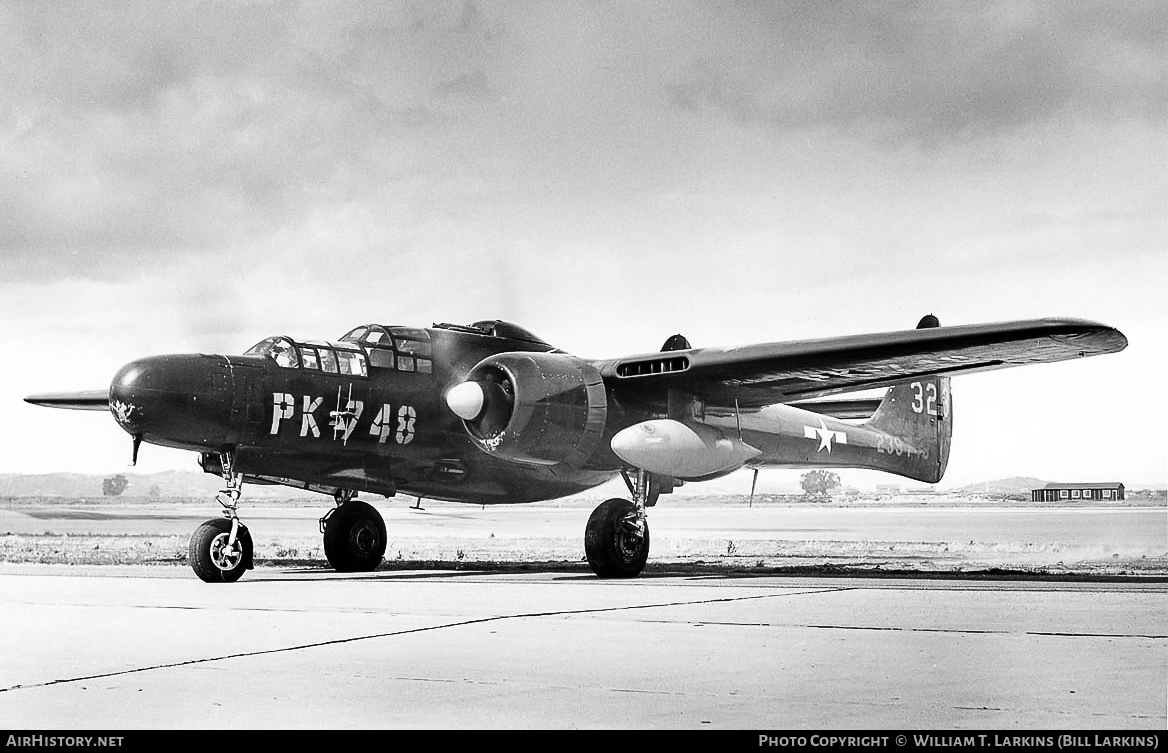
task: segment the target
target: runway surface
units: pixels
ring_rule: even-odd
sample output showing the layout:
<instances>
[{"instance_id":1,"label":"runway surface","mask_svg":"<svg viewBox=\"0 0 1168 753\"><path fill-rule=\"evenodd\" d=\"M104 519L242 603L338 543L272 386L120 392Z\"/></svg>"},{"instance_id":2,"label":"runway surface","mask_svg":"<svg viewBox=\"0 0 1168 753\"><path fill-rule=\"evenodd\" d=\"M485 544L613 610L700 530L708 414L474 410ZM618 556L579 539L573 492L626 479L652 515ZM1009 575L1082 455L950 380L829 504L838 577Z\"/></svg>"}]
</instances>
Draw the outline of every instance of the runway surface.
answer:
<instances>
[{"instance_id":1,"label":"runway surface","mask_svg":"<svg viewBox=\"0 0 1168 753\"><path fill-rule=\"evenodd\" d=\"M610 582L576 570L485 572L390 570L351 576L313 568L259 568L234 585L201 584L184 566L69 566L2 564L0 570L0 719L7 728L130 730L186 728L637 729L1165 729L1168 700L1168 597L1163 582L1077 582L1044 580L902 579L663 574Z\"/></svg>"}]
</instances>

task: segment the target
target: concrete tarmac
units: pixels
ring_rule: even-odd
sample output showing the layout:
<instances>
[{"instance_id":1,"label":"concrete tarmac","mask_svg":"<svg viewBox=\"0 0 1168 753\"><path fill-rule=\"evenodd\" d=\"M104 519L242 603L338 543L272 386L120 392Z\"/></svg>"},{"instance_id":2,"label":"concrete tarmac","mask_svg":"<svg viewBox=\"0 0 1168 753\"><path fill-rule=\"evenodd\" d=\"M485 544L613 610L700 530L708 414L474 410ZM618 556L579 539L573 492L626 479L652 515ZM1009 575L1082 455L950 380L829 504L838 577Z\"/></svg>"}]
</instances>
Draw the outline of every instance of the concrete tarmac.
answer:
<instances>
[{"instance_id":1,"label":"concrete tarmac","mask_svg":"<svg viewBox=\"0 0 1168 753\"><path fill-rule=\"evenodd\" d=\"M12 729L666 729L1165 729L1168 689L1168 595L1162 582L908 578L845 578L659 573L623 581L601 580L580 569L472 571L383 570L354 576L321 569L261 567L231 585L201 583L183 566L70 566L3 564L0 575L0 725Z\"/></svg>"}]
</instances>

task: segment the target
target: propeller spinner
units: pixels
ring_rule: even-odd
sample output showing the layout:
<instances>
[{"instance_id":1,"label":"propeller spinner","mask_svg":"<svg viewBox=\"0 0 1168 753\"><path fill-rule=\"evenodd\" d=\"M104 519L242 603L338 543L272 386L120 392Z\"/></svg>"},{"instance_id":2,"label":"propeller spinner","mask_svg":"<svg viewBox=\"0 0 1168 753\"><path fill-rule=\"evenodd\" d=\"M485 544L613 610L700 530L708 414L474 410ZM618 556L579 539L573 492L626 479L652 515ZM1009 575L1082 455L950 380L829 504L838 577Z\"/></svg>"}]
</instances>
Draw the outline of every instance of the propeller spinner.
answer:
<instances>
[{"instance_id":1,"label":"propeller spinner","mask_svg":"<svg viewBox=\"0 0 1168 753\"><path fill-rule=\"evenodd\" d=\"M466 423L468 429L478 438L490 438L502 433L510 421L514 405L514 388L511 381L505 374L488 372L483 379L473 379L461 383L448 390L445 397L448 407Z\"/></svg>"},{"instance_id":2,"label":"propeller spinner","mask_svg":"<svg viewBox=\"0 0 1168 753\"><path fill-rule=\"evenodd\" d=\"M468 422L477 418L482 411L485 399L483 390L479 383L472 381L466 381L455 386L446 393L446 401L449 408L458 416Z\"/></svg>"}]
</instances>

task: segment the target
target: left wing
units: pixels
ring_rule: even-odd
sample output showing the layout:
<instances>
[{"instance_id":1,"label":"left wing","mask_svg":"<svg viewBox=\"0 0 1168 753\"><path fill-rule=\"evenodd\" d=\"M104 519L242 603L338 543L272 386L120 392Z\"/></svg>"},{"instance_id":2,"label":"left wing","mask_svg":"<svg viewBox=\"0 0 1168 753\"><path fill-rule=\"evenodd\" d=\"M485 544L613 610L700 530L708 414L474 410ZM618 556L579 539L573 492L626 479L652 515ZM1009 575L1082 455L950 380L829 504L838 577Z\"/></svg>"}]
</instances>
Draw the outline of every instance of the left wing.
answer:
<instances>
[{"instance_id":1,"label":"left wing","mask_svg":"<svg viewBox=\"0 0 1168 753\"><path fill-rule=\"evenodd\" d=\"M835 338L763 344L729 348L702 348L662 352L595 363L607 384L635 391L640 387L675 388L725 404L754 407L882 387L914 378L955 375L1118 352L1127 346L1127 338L1116 329L1099 323L1075 319L1043 319L998 323L929 328Z\"/></svg>"}]
</instances>

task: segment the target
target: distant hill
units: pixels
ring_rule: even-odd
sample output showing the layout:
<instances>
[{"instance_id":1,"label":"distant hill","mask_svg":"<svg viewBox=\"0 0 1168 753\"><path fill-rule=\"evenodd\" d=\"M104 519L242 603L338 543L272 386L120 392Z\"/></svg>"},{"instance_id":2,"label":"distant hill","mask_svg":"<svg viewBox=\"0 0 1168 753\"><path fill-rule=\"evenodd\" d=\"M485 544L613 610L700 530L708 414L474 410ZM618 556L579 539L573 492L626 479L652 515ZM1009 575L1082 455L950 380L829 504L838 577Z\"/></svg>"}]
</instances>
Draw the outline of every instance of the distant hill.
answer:
<instances>
[{"instance_id":1,"label":"distant hill","mask_svg":"<svg viewBox=\"0 0 1168 753\"><path fill-rule=\"evenodd\" d=\"M1044 487L1049 481L1031 477L1013 477L967 485L954 490L963 494L1028 494L1031 490ZM1079 478L1067 479L1071 482L1096 481L1104 482L1121 481L1129 491L1151 489L1160 490L1165 489L1166 485L1162 483L1130 483L1124 480L1109 477L1097 479L1085 479Z\"/></svg>"},{"instance_id":2,"label":"distant hill","mask_svg":"<svg viewBox=\"0 0 1168 753\"><path fill-rule=\"evenodd\" d=\"M0 497L56 497L103 498L103 484L106 478L117 475L124 475L128 483L123 493L116 498L183 497L213 497L222 486L222 478L197 471L167 471L150 474L125 473L104 475L92 475L61 473L39 474L0 474ZM288 498L306 495L319 496L312 493L287 487L254 484L245 486L245 495L254 498Z\"/></svg>"},{"instance_id":3,"label":"distant hill","mask_svg":"<svg viewBox=\"0 0 1168 753\"><path fill-rule=\"evenodd\" d=\"M1044 487L1049 481L1031 477L1011 477L1007 478L971 484L959 488L955 491L964 494L1029 494L1031 490Z\"/></svg>"}]
</instances>

